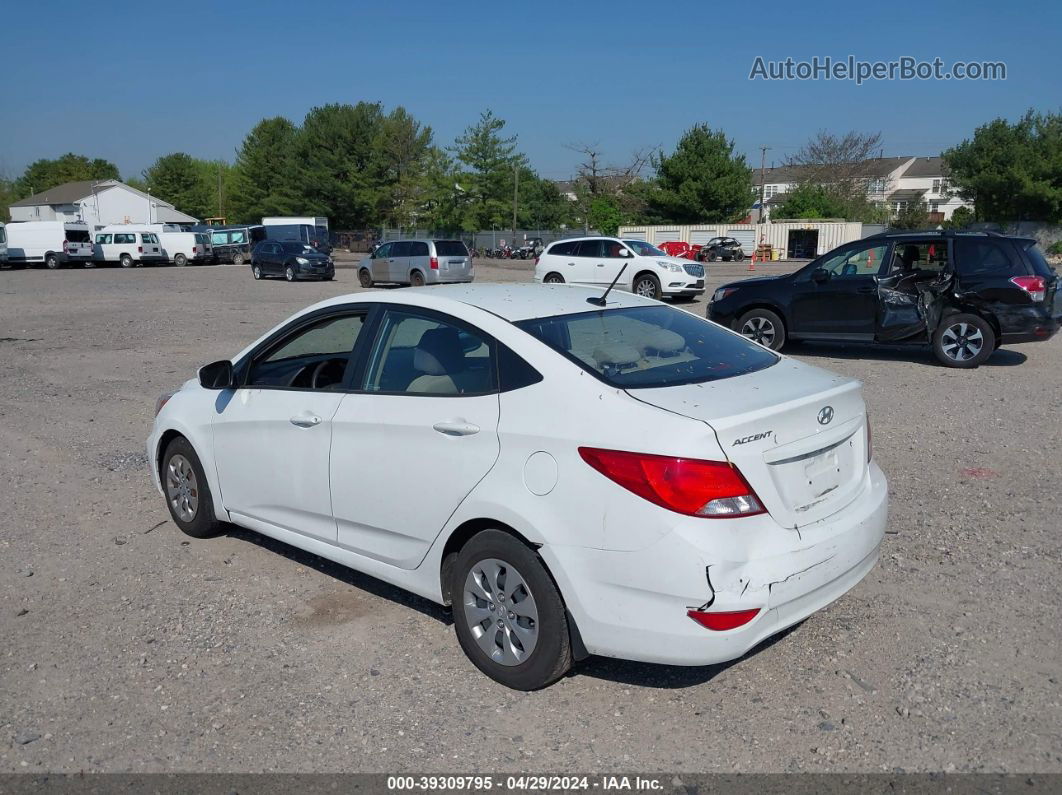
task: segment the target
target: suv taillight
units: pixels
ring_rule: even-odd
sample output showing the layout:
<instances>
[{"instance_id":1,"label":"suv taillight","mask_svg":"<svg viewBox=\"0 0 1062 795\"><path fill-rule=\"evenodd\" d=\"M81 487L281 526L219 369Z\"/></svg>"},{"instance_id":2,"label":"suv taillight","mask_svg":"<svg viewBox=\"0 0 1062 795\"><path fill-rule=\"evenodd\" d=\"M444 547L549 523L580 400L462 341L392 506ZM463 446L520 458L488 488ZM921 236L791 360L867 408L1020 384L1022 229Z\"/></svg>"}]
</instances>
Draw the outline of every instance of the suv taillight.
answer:
<instances>
[{"instance_id":1,"label":"suv taillight","mask_svg":"<svg viewBox=\"0 0 1062 795\"><path fill-rule=\"evenodd\" d=\"M726 462L701 460L603 449L580 447L579 452L584 461L611 480L637 495L660 506L685 515L706 518L728 518L752 516L766 512L757 496L737 468Z\"/></svg>"},{"instance_id":2,"label":"suv taillight","mask_svg":"<svg viewBox=\"0 0 1062 795\"><path fill-rule=\"evenodd\" d=\"M439 270L439 263L437 257L430 257L430 269L435 270Z\"/></svg>"},{"instance_id":3,"label":"suv taillight","mask_svg":"<svg viewBox=\"0 0 1062 795\"><path fill-rule=\"evenodd\" d=\"M1011 282L1026 292L1030 297L1032 301L1037 302L1044 300L1046 293L1046 281L1044 277L1040 276L1017 276L1010 279Z\"/></svg>"},{"instance_id":4,"label":"suv taillight","mask_svg":"<svg viewBox=\"0 0 1062 795\"><path fill-rule=\"evenodd\" d=\"M537 255L534 259L534 264L536 267L539 263L539 258Z\"/></svg>"}]
</instances>

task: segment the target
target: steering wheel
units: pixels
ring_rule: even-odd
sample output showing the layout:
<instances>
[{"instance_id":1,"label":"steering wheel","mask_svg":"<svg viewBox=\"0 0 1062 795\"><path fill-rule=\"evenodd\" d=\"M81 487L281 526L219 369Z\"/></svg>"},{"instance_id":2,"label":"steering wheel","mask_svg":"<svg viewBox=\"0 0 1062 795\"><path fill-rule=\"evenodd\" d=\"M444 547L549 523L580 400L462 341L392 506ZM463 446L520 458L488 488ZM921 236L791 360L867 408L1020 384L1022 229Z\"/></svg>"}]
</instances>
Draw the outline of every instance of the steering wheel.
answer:
<instances>
[{"instance_id":1,"label":"steering wheel","mask_svg":"<svg viewBox=\"0 0 1062 795\"><path fill-rule=\"evenodd\" d=\"M334 385L338 383L342 380L343 372L339 362L334 359L327 359L318 363L314 369L310 379L310 386L314 389L323 389ZM330 366L339 368L340 370L338 377L330 377L334 374L329 374L328 380L323 383L318 382L324 380L326 371Z\"/></svg>"}]
</instances>

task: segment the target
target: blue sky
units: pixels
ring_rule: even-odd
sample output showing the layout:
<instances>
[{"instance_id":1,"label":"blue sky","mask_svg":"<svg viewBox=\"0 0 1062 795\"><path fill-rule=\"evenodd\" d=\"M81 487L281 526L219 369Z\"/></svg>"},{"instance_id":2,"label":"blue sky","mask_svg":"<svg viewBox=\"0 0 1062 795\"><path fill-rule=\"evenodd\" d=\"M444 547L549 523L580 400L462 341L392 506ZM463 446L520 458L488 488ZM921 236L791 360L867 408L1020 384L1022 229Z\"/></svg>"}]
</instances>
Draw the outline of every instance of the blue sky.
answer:
<instances>
[{"instance_id":1,"label":"blue sky","mask_svg":"<svg viewBox=\"0 0 1062 795\"><path fill-rule=\"evenodd\" d=\"M0 171L17 177L30 161L72 151L115 161L125 176L136 176L159 155L175 151L230 160L250 126L265 116L283 115L298 122L312 106L332 102L381 101L388 108L401 104L434 129L437 143L447 145L487 107L506 120L534 167L547 178L567 178L579 158L564 144L595 141L611 160L620 161L639 146L672 148L684 129L701 120L725 131L756 166L761 145L769 145L768 162L780 162L819 129L882 131L885 155L939 153L997 115L1015 119L1028 107L1056 111L1062 107L1062 5L1056 3L988 4L935 2L845 3L576 2L570 3L284 2L231 0L195 5L141 3L12 3L4 11L5 74L0 125ZM1009 79L1002 82L766 82L747 79L754 59L846 58L850 54L862 60L921 59L1006 61Z\"/></svg>"}]
</instances>

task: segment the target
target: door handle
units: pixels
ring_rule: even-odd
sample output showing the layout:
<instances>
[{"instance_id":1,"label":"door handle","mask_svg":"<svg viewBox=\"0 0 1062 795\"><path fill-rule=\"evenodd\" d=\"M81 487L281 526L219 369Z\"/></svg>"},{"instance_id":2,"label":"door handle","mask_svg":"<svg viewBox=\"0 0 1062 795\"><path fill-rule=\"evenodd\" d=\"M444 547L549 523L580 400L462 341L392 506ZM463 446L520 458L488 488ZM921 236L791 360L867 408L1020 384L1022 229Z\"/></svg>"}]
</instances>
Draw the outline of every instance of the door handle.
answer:
<instances>
[{"instance_id":1,"label":"door handle","mask_svg":"<svg viewBox=\"0 0 1062 795\"><path fill-rule=\"evenodd\" d=\"M444 435L457 437L474 435L480 431L480 426L460 420L438 422L434 424L432 429Z\"/></svg>"},{"instance_id":2,"label":"door handle","mask_svg":"<svg viewBox=\"0 0 1062 795\"><path fill-rule=\"evenodd\" d=\"M290 418L290 422L297 427L310 428L314 427L320 424L322 420L320 416L308 414L295 416Z\"/></svg>"},{"instance_id":3,"label":"door handle","mask_svg":"<svg viewBox=\"0 0 1062 795\"><path fill-rule=\"evenodd\" d=\"M873 293L877 291L877 287L862 287L857 289L857 293Z\"/></svg>"}]
</instances>

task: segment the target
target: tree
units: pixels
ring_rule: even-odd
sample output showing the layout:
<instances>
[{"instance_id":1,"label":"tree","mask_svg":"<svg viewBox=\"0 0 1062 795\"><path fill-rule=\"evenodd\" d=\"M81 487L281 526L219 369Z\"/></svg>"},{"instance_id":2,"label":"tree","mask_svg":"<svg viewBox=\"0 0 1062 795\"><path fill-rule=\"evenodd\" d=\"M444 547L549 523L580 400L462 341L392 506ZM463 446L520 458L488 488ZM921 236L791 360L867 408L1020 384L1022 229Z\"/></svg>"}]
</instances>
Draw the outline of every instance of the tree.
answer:
<instances>
[{"instance_id":1,"label":"tree","mask_svg":"<svg viewBox=\"0 0 1062 795\"><path fill-rule=\"evenodd\" d=\"M120 179L118 168L111 162L98 158L90 159L84 156L68 153L56 159L40 159L29 165L22 176L15 182L14 190L21 199L68 182L114 179Z\"/></svg>"},{"instance_id":2,"label":"tree","mask_svg":"<svg viewBox=\"0 0 1062 795\"><path fill-rule=\"evenodd\" d=\"M258 221L262 216L279 215L291 215L300 210L301 203L294 160L298 128L285 117L273 117L261 121L248 133L237 153L231 180L231 188L227 210L234 220L245 222Z\"/></svg>"},{"instance_id":3,"label":"tree","mask_svg":"<svg viewBox=\"0 0 1062 795\"><path fill-rule=\"evenodd\" d=\"M567 148L581 155L573 187L576 207L581 218L587 219L595 199L604 198L625 217L635 216L645 205L635 186L641 182L641 175L651 157L648 149L636 149L627 160L620 164L606 163L599 143L580 143L566 144Z\"/></svg>"},{"instance_id":4,"label":"tree","mask_svg":"<svg viewBox=\"0 0 1062 795\"><path fill-rule=\"evenodd\" d=\"M650 160L657 172L654 188L647 194L650 208L669 221L679 223L703 223L728 221L744 214L748 207L752 184L751 171L743 155L733 155L733 141L727 139L722 131L714 131L705 124L698 124L687 131L680 140L673 154L666 156L661 152Z\"/></svg>"},{"instance_id":5,"label":"tree","mask_svg":"<svg viewBox=\"0 0 1062 795\"><path fill-rule=\"evenodd\" d=\"M854 130L838 136L822 130L810 139L800 150L786 159L785 164L796 173L801 184L811 184L820 186L847 204L862 204L866 202L870 183L873 178L873 161L875 154L880 151L882 138L880 133L859 133Z\"/></svg>"},{"instance_id":6,"label":"tree","mask_svg":"<svg viewBox=\"0 0 1062 795\"><path fill-rule=\"evenodd\" d=\"M943 223L944 228L959 229L964 229L974 223L976 219L974 211L968 207L964 206L960 206L953 212L952 217Z\"/></svg>"},{"instance_id":7,"label":"tree","mask_svg":"<svg viewBox=\"0 0 1062 795\"><path fill-rule=\"evenodd\" d=\"M400 105L381 119L374 146L377 151L379 173L377 179L378 216L386 223L400 227L413 227L425 219L430 179L427 174L430 165L433 134L431 128L417 121Z\"/></svg>"},{"instance_id":8,"label":"tree","mask_svg":"<svg viewBox=\"0 0 1062 795\"><path fill-rule=\"evenodd\" d=\"M186 153L178 152L159 157L145 173L145 181L149 193L173 205L177 210L202 218L213 214L213 205L209 185L205 180L204 170L197 161Z\"/></svg>"},{"instance_id":9,"label":"tree","mask_svg":"<svg viewBox=\"0 0 1062 795\"><path fill-rule=\"evenodd\" d=\"M501 132L507 122L498 118L488 109L481 113L479 121L467 128L456 140L451 150L457 161L466 168L460 175L460 184L468 198L462 205L461 227L468 232L495 226L502 227L512 220L513 183L516 169L526 166L526 158L517 151L516 136L502 137Z\"/></svg>"},{"instance_id":10,"label":"tree","mask_svg":"<svg viewBox=\"0 0 1062 795\"><path fill-rule=\"evenodd\" d=\"M949 176L960 196L974 202L978 220L1003 223L1030 220L1058 223L1062 220L1062 114L1038 113L1031 109L1013 125L1000 117L977 128L973 137L942 153Z\"/></svg>"},{"instance_id":11,"label":"tree","mask_svg":"<svg viewBox=\"0 0 1062 795\"><path fill-rule=\"evenodd\" d=\"M587 217L587 221L591 228L598 230L604 235L613 236L617 234L618 230L624 219L619 207L611 199L604 197L599 197L592 200Z\"/></svg>"},{"instance_id":12,"label":"tree","mask_svg":"<svg viewBox=\"0 0 1062 795\"><path fill-rule=\"evenodd\" d=\"M923 201L909 203L893 217L889 225L892 229L925 229L930 226L928 205Z\"/></svg>"},{"instance_id":13,"label":"tree","mask_svg":"<svg viewBox=\"0 0 1062 795\"><path fill-rule=\"evenodd\" d=\"M785 201L771 212L771 219L801 219L846 218L848 209L845 203L823 186L805 182L786 194Z\"/></svg>"}]
</instances>

